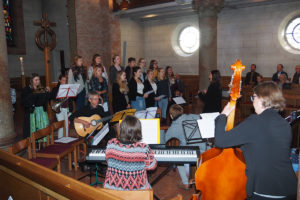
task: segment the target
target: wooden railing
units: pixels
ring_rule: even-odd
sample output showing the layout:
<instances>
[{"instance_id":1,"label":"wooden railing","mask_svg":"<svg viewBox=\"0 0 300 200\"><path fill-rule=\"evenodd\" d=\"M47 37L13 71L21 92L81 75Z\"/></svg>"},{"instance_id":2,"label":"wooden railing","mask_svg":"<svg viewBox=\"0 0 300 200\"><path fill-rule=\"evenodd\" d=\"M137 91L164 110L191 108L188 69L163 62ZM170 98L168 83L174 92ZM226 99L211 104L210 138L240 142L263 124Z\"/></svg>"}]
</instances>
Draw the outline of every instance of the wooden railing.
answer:
<instances>
[{"instance_id":1,"label":"wooden railing","mask_svg":"<svg viewBox=\"0 0 300 200\"><path fill-rule=\"evenodd\" d=\"M70 199L74 200L78 199L80 200L84 199L86 200L99 199L106 200L110 199L114 200L125 199L129 199L124 195L115 195L111 192L103 189L95 188L69 177L46 168L15 155L10 154L6 151L0 150L0 195L1 199L8 199L10 195L14 199L29 199L33 200L38 199ZM153 191L150 190L143 193L146 198L141 198L138 194L138 198L143 199L153 199Z\"/></svg>"}]
</instances>

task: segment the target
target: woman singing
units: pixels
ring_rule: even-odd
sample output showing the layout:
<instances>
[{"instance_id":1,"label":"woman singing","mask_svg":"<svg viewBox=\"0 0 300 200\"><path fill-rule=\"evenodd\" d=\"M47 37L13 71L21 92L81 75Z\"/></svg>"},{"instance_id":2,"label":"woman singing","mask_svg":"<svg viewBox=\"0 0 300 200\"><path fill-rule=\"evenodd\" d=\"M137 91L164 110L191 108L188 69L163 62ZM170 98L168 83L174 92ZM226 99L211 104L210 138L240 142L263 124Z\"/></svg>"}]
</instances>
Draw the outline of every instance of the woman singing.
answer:
<instances>
[{"instance_id":1,"label":"woman singing","mask_svg":"<svg viewBox=\"0 0 300 200\"><path fill-rule=\"evenodd\" d=\"M83 60L81 56L75 56L74 59L74 64L72 65L70 71L69 69L68 82L70 84L78 84L80 85L78 91L78 93L76 97L76 110L80 110L84 105L85 104L86 90L85 88L86 76L85 70L83 64Z\"/></svg>"},{"instance_id":2,"label":"woman singing","mask_svg":"<svg viewBox=\"0 0 300 200\"><path fill-rule=\"evenodd\" d=\"M168 103L171 99L171 94L170 90L169 81L165 76L165 71L163 68L159 68L158 71L158 77L157 88L157 92L155 100L158 101L158 105L162 112L162 121L165 121L167 116L167 111Z\"/></svg>"},{"instance_id":3,"label":"woman singing","mask_svg":"<svg viewBox=\"0 0 300 200\"><path fill-rule=\"evenodd\" d=\"M41 86L39 74L33 73L30 79L30 85L23 88L22 95L22 103L24 106L24 114L25 112L23 131L23 137L26 138L30 136L31 138L31 134L36 131L45 128L49 123L48 115L46 111L46 107L49 99L50 99L49 87L44 88Z\"/></svg>"},{"instance_id":4,"label":"woman singing","mask_svg":"<svg viewBox=\"0 0 300 200\"><path fill-rule=\"evenodd\" d=\"M147 77L144 83L144 93L151 92L150 95L149 93L147 98L145 98L146 105L146 108L151 107L157 106L157 102L155 100L155 96L157 92L157 86L154 80L153 70L149 69L148 71L147 69ZM150 91L154 91L152 92Z\"/></svg>"},{"instance_id":5,"label":"woman singing","mask_svg":"<svg viewBox=\"0 0 300 200\"><path fill-rule=\"evenodd\" d=\"M121 66L121 60L119 55L115 55L112 59L113 64L114 65L110 66L109 70L110 72L109 77L110 75L109 79L111 83L115 83L116 82L117 74L120 71L124 71L124 67Z\"/></svg>"},{"instance_id":6,"label":"woman singing","mask_svg":"<svg viewBox=\"0 0 300 200\"><path fill-rule=\"evenodd\" d=\"M130 108L130 103L128 95L129 91L129 89L127 85L126 73L123 71L119 71L118 73L117 71L116 81L117 82L113 83L112 90L112 94L113 98L112 105L114 113L116 113L116 112Z\"/></svg>"},{"instance_id":7,"label":"woman singing","mask_svg":"<svg viewBox=\"0 0 300 200\"><path fill-rule=\"evenodd\" d=\"M220 148L226 148L236 146L240 146L245 158L246 166L247 186L246 184L247 195L249 200L272 199L296 199L297 187L297 180L289 158L291 141L292 137L290 125L276 112L285 108L285 101L281 89L273 82L263 82L254 88L254 93L252 97L253 104L256 114L249 117L243 122L236 127L229 131L225 132L227 117L233 109L227 105L219 116L215 120L215 145Z\"/></svg>"},{"instance_id":8,"label":"woman singing","mask_svg":"<svg viewBox=\"0 0 300 200\"><path fill-rule=\"evenodd\" d=\"M146 109L145 100L148 96L148 94L144 94L143 89L144 91L144 85L141 80L140 77L142 72L141 71L140 67L134 67L133 70L133 76L130 80L129 85L129 96L131 103L131 107L136 109L137 111Z\"/></svg>"},{"instance_id":9,"label":"woman singing","mask_svg":"<svg viewBox=\"0 0 300 200\"><path fill-rule=\"evenodd\" d=\"M90 85L91 91L94 91L98 93L100 98L100 101L99 101L103 106L104 111L106 115L109 115L108 106L108 85L107 81L103 76L103 67L95 67L93 71L93 73L92 77L90 81Z\"/></svg>"},{"instance_id":10,"label":"woman singing","mask_svg":"<svg viewBox=\"0 0 300 200\"><path fill-rule=\"evenodd\" d=\"M220 82L221 78L219 70L212 70L209 75L209 78L210 84L207 90L208 91L204 90L205 91L198 93L199 97L203 100L204 104L203 113L220 112L221 112L222 107L221 102L222 104L222 91Z\"/></svg>"},{"instance_id":11,"label":"woman singing","mask_svg":"<svg viewBox=\"0 0 300 200\"><path fill-rule=\"evenodd\" d=\"M104 77L107 81L108 79L108 77L105 67L102 65L101 58L100 54L94 54L92 59L92 63L91 65L88 69L88 77L90 81L92 79L93 71L96 67L102 67L103 69L103 74L102 72L103 79Z\"/></svg>"}]
</instances>

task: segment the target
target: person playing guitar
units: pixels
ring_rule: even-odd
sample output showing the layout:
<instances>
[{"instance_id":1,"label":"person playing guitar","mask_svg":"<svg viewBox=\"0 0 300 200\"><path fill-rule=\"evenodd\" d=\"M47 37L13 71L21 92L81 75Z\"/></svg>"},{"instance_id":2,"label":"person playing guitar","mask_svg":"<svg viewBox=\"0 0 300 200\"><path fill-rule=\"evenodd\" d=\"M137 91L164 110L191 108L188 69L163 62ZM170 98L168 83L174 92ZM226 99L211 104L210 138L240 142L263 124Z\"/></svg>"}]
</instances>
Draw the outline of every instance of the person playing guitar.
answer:
<instances>
[{"instance_id":1,"label":"person playing guitar","mask_svg":"<svg viewBox=\"0 0 300 200\"><path fill-rule=\"evenodd\" d=\"M99 97L98 93L92 91L88 93L88 98L89 104L80 109L75 111L69 118L69 121L72 122L77 123L81 123L84 127L85 128L89 128L91 125L91 123L82 119L79 118L82 117L90 117L95 114L100 116L101 117L105 116L104 110L103 109L99 104Z\"/></svg>"}]
</instances>

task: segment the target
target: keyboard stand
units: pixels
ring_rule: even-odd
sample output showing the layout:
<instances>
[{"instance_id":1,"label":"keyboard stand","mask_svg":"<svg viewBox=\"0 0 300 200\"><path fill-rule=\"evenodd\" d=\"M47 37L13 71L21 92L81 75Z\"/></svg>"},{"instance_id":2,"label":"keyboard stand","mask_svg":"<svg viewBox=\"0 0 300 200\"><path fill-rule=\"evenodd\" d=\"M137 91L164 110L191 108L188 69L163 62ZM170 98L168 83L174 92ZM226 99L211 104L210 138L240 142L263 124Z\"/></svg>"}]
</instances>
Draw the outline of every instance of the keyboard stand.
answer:
<instances>
[{"instance_id":1,"label":"keyboard stand","mask_svg":"<svg viewBox=\"0 0 300 200\"><path fill-rule=\"evenodd\" d=\"M99 184L100 185L104 185L102 184L104 183L98 180L99 177L104 178L106 177L101 176L99 173L99 168L98 163L95 163L95 175L92 171L94 170L92 166L94 166L94 163L89 163L85 162L85 166L86 164L89 165L89 173L77 179L78 180L80 180L88 176L89 176L90 180L90 184L91 186L96 185L97 188ZM96 181L92 183L91 180L91 179L94 174L96 177Z\"/></svg>"},{"instance_id":2,"label":"keyboard stand","mask_svg":"<svg viewBox=\"0 0 300 200\"><path fill-rule=\"evenodd\" d=\"M167 174L169 173L169 171L173 169L174 170L176 169L176 165L174 164L169 164L167 168L163 171L161 172L163 173L159 173L161 174L157 176L150 184L152 187L162 178ZM160 200L159 199L154 193L153 195L156 200Z\"/></svg>"},{"instance_id":3,"label":"keyboard stand","mask_svg":"<svg viewBox=\"0 0 300 200\"><path fill-rule=\"evenodd\" d=\"M97 188L98 186L98 184L103 185L103 182L100 182L98 179L98 165L96 162L96 175L95 173L96 178L95 176L96 179L94 183L90 183L91 186L96 185ZM90 180L91 182L91 179Z\"/></svg>"}]
</instances>

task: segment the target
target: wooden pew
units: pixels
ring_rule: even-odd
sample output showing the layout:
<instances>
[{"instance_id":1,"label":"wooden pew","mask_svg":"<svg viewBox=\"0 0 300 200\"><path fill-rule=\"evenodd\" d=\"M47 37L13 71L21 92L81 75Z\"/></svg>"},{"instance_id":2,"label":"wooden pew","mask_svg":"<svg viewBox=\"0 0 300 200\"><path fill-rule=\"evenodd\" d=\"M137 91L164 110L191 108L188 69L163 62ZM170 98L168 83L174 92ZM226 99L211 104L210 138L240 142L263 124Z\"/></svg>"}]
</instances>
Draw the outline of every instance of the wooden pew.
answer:
<instances>
[{"instance_id":1,"label":"wooden pew","mask_svg":"<svg viewBox=\"0 0 300 200\"><path fill-rule=\"evenodd\" d=\"M128 197L108 192L104 189L95 188L69 177L46 168L22 158L2 150L0 150L0 197L3 199L8 199L10 195L14 199L29 199L33 200L40 199L51 199L49 200L58 199L86 200L99 199L106 200L110 199L115 200L126 199ZM153 194L152 190L143 192L149 199L153 198Z\"/></svg>"}]
</instances>

